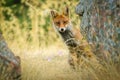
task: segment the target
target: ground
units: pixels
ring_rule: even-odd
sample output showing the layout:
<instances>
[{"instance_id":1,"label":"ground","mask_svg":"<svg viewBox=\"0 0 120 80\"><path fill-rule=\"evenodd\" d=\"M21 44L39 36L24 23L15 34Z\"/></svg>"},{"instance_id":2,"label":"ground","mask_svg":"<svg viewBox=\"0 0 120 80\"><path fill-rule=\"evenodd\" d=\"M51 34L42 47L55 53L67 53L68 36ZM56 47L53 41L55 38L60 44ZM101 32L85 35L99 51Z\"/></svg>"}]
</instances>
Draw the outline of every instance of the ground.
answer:
<instances>
[{"instance_id":1,"label":"ground","mask_svg":"<svg viewBox=\"0 0 120 80\"><path fill-rule=\"evenodd\" d=\"M63 50L63 48L59 48L55 46L50 46L46 48L41 48L38 50L29 52L25 51L20 55L21 57L22 72L22 76L23 80L78 80L80 78L75 71L71 69L68 63L68 51L66 47L65 46Z\"/></svg>"},{"instance_id":2,"label":"ground","mask_svg":"<svg viewBox=\"0 0 120 80\"><path fill-rule=\"evenodd\" d=\"M14 49L12 46L12 51L16 53L14 54L17 55L21 57L22 76L22 80L120 80L120 75L119 66L117 69L116 66L112 63L113 64L108 64L106 63L102 66L96 66L96 63L90 61L90 66L82 68L81 67L79 72L75 70L71 69L68 63L68 58L69 52L65 44L61 44L63 45L57 43L57 44L46 46L38 48L35 48L31 47L30 49L24 48L15 47Z\"/></svg>"}]
</instances>

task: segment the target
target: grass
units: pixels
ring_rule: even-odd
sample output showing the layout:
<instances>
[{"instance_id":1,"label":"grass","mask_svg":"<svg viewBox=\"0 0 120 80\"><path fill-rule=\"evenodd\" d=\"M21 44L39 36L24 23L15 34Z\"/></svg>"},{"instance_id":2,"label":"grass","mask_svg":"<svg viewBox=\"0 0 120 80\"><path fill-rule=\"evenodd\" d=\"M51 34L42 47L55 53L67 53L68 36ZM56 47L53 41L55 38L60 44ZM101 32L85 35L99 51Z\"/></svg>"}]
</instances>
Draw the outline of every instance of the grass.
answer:
<instances>
[{"instance_id":1,"label":"grass","mask_svg":"<svg viewBox=\"0 0 120 80\"><path fill-rule=\"evenodd\" d=\"M60 48L56 48L55 46L51 46L47 48L42 48L36 51L31 52L23 53L24 54L19 56L21 56L22 64L22 76L23 80L73 80L77 77L80 77L75 72L71 70L67 62L68 52L67 50Z\"/></svg>"},{"instance_id":2,"label":"grass","mask_svg":"<svg viewBox=\"0 0 120 80\"><path fill-rule=\"evenodd\" d=\"M111 64L106 64L100 68L97 68L94 66L89 67L85 68L81 68L80 71L76 71L70 68L70 67L67 61L68 59L68 54L69 54L67 49L64 44L63 44L59 46L57 44L46 47L42 47L38 49L34 50L36 49L25 50L18 52L18 54L21 58L22 74L22 80L119 80L120 78L120 73L118 69L114 64L110 65ZM95 65L96 64L91 62L91 65Z\"/></svg>"}]
</instances>

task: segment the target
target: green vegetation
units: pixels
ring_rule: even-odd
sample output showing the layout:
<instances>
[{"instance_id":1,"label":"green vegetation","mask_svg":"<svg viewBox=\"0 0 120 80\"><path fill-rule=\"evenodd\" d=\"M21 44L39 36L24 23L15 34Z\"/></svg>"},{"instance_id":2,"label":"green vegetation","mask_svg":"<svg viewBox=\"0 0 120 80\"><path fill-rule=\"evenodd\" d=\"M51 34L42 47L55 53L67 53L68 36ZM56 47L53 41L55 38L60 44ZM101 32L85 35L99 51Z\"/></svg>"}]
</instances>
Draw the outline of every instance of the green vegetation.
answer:
<instances>
[{"instance_id":1,"label":"green vegetation","mask_svg":"<svg viewBox=\"0 0 120 80\"><path fill-rule=\"evenodd\" d=\"M18 46L24 48L30 48L30 46L34 47L38 47L51 45L55 43L56 42L57 44L59 40L57 35L52 26L52 23L50 15L50 10L54 9L55 10L63 10L66 5L72 5L68 7L70 8L72 14L71 15L72 19L70 20L75 21L72 23L76 26L78 26L79 25L78 17L75 13L75 4L76 6L78 1L74 0L61 0L60 2L57 0L20 0L2 0L0 10L1 8L1 14L0 12L1 19L1 23L0 30L2 30L4 36L7 41L7 42L11 48ZM24 47L23 45L24 43Z\"/></svg>"}]
</instances>

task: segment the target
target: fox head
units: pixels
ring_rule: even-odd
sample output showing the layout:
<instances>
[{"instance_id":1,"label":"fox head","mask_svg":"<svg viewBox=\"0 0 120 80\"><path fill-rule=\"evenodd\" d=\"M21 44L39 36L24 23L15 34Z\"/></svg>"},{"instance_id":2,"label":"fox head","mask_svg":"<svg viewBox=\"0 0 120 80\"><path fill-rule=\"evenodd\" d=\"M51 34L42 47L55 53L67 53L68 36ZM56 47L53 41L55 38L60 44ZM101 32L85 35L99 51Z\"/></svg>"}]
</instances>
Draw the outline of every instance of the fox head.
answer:
<instances>
[{"instance_id":1,"label":"fox head","mask_svg":"<svg viewBox=\"0 0 120 80\"><path fill-rule=\"evenodd\" d=\"M63 32L64 32L70 28L70 23L69 14L69 10L67 6L65 9L66 10L62 12L64 13L59 14L59 13L55 11L51 11L51 15L53 20L54 27L58 30L56 31Z\"/></svg>"}]
</instances>

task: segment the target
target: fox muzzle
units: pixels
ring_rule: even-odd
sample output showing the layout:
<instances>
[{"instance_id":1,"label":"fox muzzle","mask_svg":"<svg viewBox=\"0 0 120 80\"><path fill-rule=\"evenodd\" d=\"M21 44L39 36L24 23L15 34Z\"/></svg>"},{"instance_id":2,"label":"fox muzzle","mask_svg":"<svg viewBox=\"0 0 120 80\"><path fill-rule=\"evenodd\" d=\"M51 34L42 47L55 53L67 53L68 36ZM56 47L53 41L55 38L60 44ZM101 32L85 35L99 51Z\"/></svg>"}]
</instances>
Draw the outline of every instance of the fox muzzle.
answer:
<instances>
[{"instance_id":1,"label":"fox muzzle","mask_svg":"<svg viewBox=\"0 0 120 80\"><path fill-rule=\"evenodd\" d=\"M60 33L61 32L63 32L67 29L65 28L61 27L63 28L59 28Z\"/></svg>"}]
</instances>

